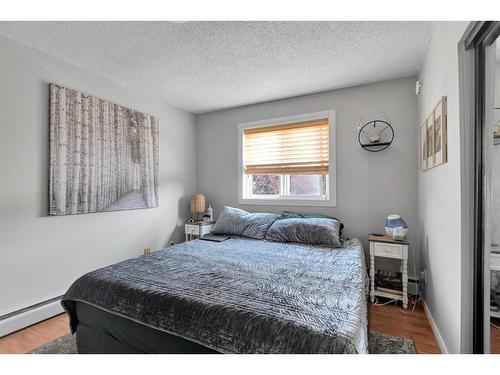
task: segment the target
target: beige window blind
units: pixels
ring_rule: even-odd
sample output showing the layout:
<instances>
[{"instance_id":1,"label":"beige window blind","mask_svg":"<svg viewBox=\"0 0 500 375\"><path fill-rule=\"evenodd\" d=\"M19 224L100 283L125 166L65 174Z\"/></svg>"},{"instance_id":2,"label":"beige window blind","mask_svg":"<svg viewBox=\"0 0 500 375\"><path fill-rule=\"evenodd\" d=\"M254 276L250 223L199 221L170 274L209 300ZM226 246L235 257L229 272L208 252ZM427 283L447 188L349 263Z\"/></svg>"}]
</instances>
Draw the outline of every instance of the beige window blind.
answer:
<instances>
[{"instance_id":1,"label":"beige window blind","mask_svg":"<svg viewBox=\"0 0 500 375\"><path fill-rule=\"evenodd\" d=\"M244 144L243 148L244 156L244 170L246 174L321 174L325 175L329 173L329 127L328 118L255 128L244 129Z\"/></svg>"}]
</instances>

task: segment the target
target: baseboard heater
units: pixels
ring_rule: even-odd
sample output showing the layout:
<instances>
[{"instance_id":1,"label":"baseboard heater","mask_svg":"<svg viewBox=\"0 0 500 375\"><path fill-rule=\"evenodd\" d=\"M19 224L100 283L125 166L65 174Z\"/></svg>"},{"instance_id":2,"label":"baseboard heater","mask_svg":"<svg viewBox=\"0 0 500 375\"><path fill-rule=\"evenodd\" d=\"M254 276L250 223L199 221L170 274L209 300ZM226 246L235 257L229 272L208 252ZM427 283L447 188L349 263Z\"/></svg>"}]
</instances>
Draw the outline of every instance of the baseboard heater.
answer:
<instances>
[{"instance_id":1,"label":"baseboard heater","mask_svg":"<svg viewBox=\"0 0 500 375\"><path fill-rule=\"evenodd\" d=\"M5 314L0 316L0 337L1 337L49 318L58 314L64 311L60 303L62 296L58 296L48 300Z\"/></svg>"}]
</instances>

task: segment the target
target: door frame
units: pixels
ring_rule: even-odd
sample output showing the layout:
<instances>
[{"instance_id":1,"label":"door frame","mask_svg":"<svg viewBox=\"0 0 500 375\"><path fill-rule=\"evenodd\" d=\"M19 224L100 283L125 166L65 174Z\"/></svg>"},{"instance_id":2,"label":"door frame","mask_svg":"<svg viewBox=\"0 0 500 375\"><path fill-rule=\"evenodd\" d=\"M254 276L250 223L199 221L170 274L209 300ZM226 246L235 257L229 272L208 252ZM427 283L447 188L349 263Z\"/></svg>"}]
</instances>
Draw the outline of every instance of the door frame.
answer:
<instances>
[{"instance_id":1,"label":"door frame","mask_svg":"<svg viewBox=\"0 0 500 375\"><path fill-rule=\"evenodd\" d=\"M500 22L492 21L477 21L469 25L458 45L459 67L461 155L461 212L462 216L461 227L462 258L461 353L484 353L489 351L489 318L489 290L485 289L490 273L483 270L489 269L489 257L484 257L488 226L484 224L484 217L490 208L485 205L490 190L484 178L489 178L487 172L489 164L485 155L485 129L488 117L486 90L492 86L487 82L485 65L487 61L488 49L496 40L500 33Z\"/></svg>"}]
</instances>

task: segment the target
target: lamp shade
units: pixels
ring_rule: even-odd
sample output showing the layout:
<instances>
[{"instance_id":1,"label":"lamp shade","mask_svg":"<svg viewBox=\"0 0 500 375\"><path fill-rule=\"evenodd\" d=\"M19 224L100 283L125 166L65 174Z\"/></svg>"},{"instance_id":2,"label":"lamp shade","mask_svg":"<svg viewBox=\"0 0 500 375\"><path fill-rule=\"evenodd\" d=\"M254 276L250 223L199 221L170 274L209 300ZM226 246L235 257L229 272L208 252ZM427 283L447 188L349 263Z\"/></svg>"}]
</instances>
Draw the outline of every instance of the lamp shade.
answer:
<instances>
[{"instance_id":1,"label":"lamp shade","mask_svg":"<svg viewBox=\"0 0 500 375\"><path fill-rule=\"evenodd\" d=\"M192 213L199 214L204 213L206 208L206 199L204 195L198 194L197 195L193 195L191 198L191 204L190 208Z\"/></svg>"}]
</instances>

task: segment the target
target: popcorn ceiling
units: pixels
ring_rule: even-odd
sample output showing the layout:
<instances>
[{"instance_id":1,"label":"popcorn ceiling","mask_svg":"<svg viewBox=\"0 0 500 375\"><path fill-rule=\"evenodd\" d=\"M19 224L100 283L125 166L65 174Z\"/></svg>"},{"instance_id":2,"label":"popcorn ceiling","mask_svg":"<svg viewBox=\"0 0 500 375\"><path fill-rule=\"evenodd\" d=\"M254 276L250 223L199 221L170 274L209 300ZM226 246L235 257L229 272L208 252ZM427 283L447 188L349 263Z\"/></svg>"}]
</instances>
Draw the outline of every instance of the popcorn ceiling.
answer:
<instances>
[{"instance_id":1,"label":"popcorn ceiling","mask_svg":"<svg viewBox=\"0 0 500 375\"><path fill-rule=\"evenodd\" d=\"M0 34L59 58L105 76L114 81L189 111L197 113L268 101L418 74L431 36L432 24L427 22L166 22L0 22Z\"/></svg>"}]
</instances>

